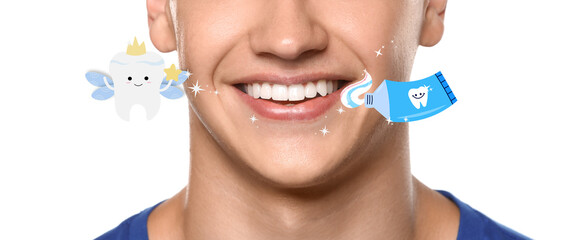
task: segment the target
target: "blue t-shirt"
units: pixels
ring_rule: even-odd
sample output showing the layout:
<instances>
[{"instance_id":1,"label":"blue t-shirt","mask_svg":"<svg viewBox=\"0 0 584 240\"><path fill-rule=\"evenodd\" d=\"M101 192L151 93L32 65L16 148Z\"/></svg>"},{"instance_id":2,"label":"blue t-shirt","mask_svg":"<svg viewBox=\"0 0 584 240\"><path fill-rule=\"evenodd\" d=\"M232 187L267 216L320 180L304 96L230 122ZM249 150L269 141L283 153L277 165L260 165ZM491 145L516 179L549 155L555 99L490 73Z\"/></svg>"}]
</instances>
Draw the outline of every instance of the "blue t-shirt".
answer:
<instances>
[{"instance_id":1,"label":"blue t-shirt","mask_svg":"<svg viewBox=\"0 0 584 240\"><path fill-rule=\"evenodd\" d=\"M457 239L462 240L518 240L531 239L523 235L492 220L480 212L472 208L455 197L450 192L438 190L438 192L449 199L457 205L460 210L460 219ZM95 240L148 240L147 225L147 219L153 209L163 202L161 202L149 208L148 208L124 221L118 226L99 237Z\"/></svg>"}]
</instances>

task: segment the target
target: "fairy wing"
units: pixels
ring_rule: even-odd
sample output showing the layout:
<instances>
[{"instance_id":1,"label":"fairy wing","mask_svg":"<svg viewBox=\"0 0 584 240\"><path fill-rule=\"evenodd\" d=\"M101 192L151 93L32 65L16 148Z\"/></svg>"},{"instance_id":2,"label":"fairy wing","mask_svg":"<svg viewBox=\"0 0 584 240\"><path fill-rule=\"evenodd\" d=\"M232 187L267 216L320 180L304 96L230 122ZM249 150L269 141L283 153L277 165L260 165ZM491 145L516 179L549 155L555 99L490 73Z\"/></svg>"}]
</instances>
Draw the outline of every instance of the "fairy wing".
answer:
<instances>
[{"instance_id":1,"label":"fairy wing","mask_svg":"<svg viewBox=\"0 0 584 240\"><path fill-rule=\"evenodd\" d=\"M107 81L110 86L113 86L114 84L111 78L103 74L96 72L87 72L85 76L89 83L95 86L100 87L92 93L92 97L97 100L105 100L110 98L114 95L114 91L110 89L106 86L105 81ZM104 78L106 79L104 82Z\"/></svg>"},{"instance_id":2,"label":"fairy wing","mask_svg":"<svg viewBox=\"0 0 584 240\"><path fill-rule=\"evenodd\" d=\"M170 80L171 86L175 86L179 85L183 83L187 80L189 75L188 76L187 71L182 71L178 76L178 81ZM160 88L163 89L162 88L166 87L166 85L170 82L166 79L166 75L163 79L162 83Z\"/></svg>"},{"instance_id":3,"label":"fairy wing","mask_svg":"<svg viewBox=\"0 0 584 240\"><path fill-rule=\"evenodd\" d=\"M105 100L110 98L114 95L114 91L105 86L97 89L92 93L92 97L97 100Z\"/></svg>"},{"instance_id":4,"label":"fairy wing","mask_svg":"<svg viewBox=\"0 0 584 240\"><path fill-rule=\"evenodd\" d=\"M179 88L175 86L177 86L183 83L188 79L189 75L187 71L182 71L178 76L178 81L176 81L172 80L168 81L165 76L162 83L161 84L160 89L161 89L165 88L168 84L172 85L166 90L162 92L161 91L161 95L169 99L177 99L183 96L184 94L182 90Z\"/></svg>"},{"instance_id":5,"label":"fairy wing","mask_svg":"<svg viewBox=\"0 0 584 240\"><path fill-rule=\"evenodd\" d=\"M167 90L160 93L163 96L169 99L177 99L183 96L183 91L179 88L172 86L170 86Z\"/></svg>"},{"instance_id":6,"label":"fairy wing","mask_svg":"<svg viewBox=\"0 0 584 240\"><path fill-rule=\"evenodd\" d=\"M106 86L105 82L104 81L104 77L105 77L108 83L112 86L114 85L113 80L109 77L101 73L95 72L87 72L85 76L89 83L93 85L98 87L102 87Z\"/></svg>"}]
</instances>

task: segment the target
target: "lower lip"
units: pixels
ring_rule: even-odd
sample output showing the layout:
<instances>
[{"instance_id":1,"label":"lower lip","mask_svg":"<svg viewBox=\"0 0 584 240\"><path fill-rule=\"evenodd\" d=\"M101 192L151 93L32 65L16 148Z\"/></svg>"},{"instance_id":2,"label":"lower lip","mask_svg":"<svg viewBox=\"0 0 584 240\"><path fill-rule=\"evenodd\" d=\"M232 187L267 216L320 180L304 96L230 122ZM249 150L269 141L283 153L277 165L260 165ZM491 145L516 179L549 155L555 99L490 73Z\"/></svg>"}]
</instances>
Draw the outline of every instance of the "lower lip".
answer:
<instances>
[{"instance_id":1,"label":"lower lip","mask_svg":"<svg viewBox=\"0 0 584 240\"><path fill-rule=\"evenodd\" d=\"M259 99L254 98L234 87L234 89L244 102L250 106L254 112L263 117L276 120L312 120L323 114L333 106L335 102L340 100L340 95L342 88L324 97L316 97L293 106L287 106L258 98Z\"/></svg>"}]
</instances>

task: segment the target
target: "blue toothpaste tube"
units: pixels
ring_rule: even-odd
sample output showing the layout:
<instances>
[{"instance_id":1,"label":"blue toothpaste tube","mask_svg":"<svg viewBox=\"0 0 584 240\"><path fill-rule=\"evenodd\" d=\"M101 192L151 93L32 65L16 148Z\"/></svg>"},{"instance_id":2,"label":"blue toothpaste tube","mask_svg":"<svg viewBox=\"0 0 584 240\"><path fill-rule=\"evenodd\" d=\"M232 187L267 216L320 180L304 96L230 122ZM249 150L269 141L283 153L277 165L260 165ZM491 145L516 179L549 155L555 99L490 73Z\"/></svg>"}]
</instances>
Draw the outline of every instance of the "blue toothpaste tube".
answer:
<instances>
[{"instance_id":1,"label":"blue toothpaste tube","mask_svg":"<svg viewBox=\"0 0 584 240\"><path fill-rule=\"evenodd\" d=\"M424 119L433 116L454 104L457 100L441 72L439 72L431 76L420 80L407 82L400 82L384 80L378 88L372 93L366 93L364 101L365 107L375 109L387 119L393 122L409 122ZM341 96L343 104L355 107L364 103L354 101L358 99L354 96L349 96L349 90L346 95ZM348 88L357 88L364 85L368 81L359 82L359 86L349 86Z\"/></svg>"}]
</instances>

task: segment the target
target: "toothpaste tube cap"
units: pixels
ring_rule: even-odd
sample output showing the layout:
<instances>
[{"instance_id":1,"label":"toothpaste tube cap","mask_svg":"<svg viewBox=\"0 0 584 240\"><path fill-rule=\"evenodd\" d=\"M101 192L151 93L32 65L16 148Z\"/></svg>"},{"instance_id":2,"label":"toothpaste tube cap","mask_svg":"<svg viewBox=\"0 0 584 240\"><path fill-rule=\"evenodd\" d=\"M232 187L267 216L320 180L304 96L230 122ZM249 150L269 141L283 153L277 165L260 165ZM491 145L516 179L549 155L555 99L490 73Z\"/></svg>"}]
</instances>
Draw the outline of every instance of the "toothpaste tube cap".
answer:
<instances>
[{"instance_id":1,"label":"toothpaste tube cap","mask_svg":"<svg viewBox=\"0 0 584 240\"><path fill-rule=\"evenodd\" d=\"M370 108L374 108L373 101L374 98L373 93L366 93L365 98L365 107Z\"/></svg>"},{"instance_id":2,"label":"toothpaste tube cap","mask_svg":"<svg viewBox=\"0 0 584 240\"><path fill-rule=\"evenodd\" d=\"M390 111L389 98L388 94L387 87L388 80L384 80L378 88L372 93L365 93L365 101L364 105L368 108L374 108L387 119L391 118L390 117Z\"/></svg>"}]
</instances>

